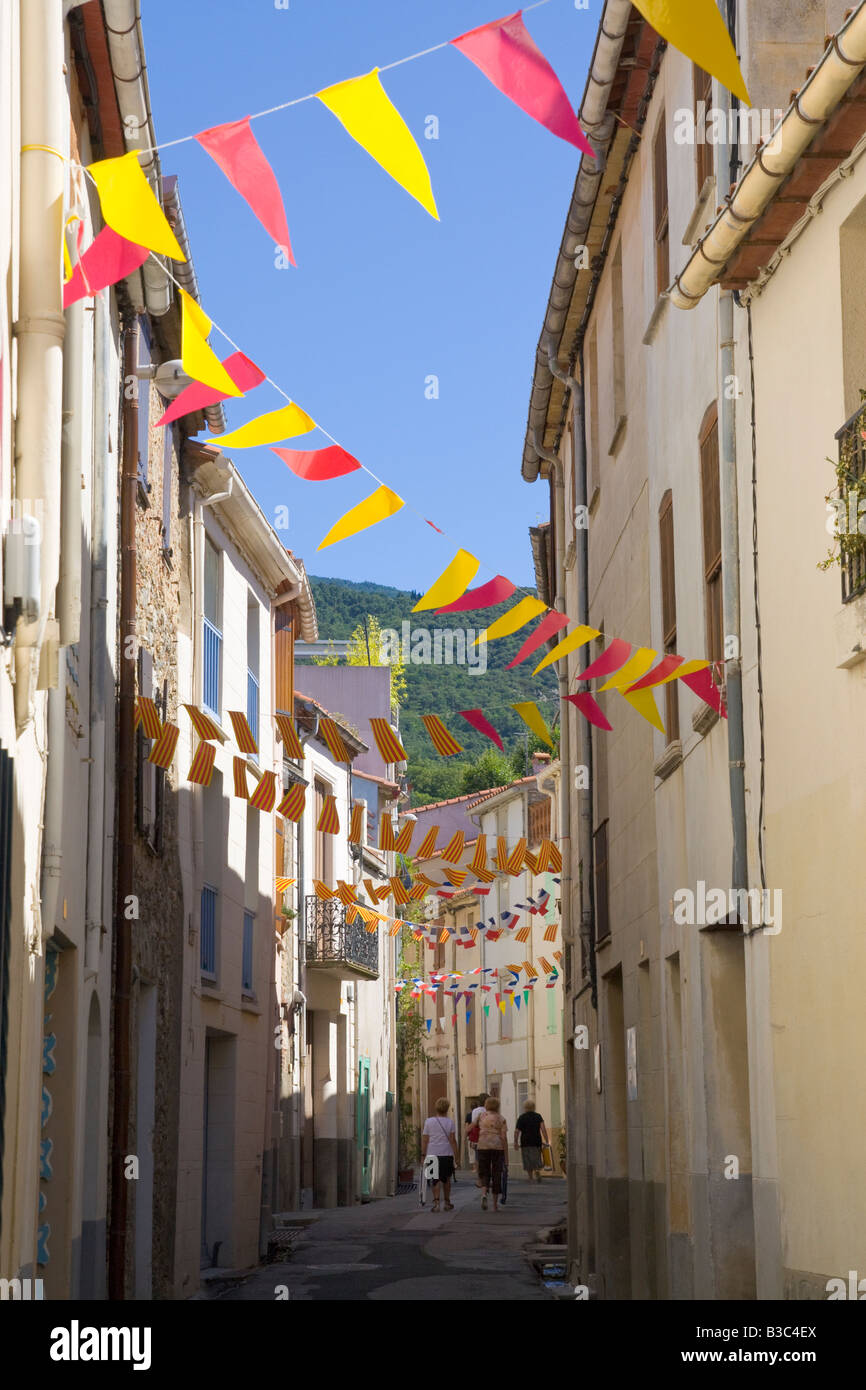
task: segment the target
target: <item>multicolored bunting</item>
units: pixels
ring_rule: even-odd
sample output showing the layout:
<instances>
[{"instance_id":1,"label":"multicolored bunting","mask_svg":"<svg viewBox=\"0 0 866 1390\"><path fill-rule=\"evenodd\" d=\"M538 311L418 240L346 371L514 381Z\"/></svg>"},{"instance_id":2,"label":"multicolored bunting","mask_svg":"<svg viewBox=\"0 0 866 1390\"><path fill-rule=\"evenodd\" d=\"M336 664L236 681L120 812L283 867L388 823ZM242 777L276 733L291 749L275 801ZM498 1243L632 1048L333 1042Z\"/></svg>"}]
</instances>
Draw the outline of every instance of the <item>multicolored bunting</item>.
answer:
<instances>
[{"instance_id":1,"label":"multicolored bunting","mask_svg":"<svg viewBox=\"0 0 866 1390\"><path fill-rule=\"evenodd\" d=\"M233 760L233 769L234 791L234 796L248 800L249 796L247 781L247 767L245 758L234 755Z\"/></svg>"},{"instance_id":2,"label":"multicolored bunting","mask_svg":"<svg viewBox=\"0 0 866 1390\"><path fill-rule=\"evenodd\" d=\"M516 703L511 706L529 728L534 733L552 748L555 746L553 738L535 702L530 701Z\"/></svg>"},{"instance_id":3,"label":"multicolored bunting","mask_svg":"<svg viewBox=\"0 0 866 1390\"><path fill-rule=\"evenodd\" d=\"M286 713L277 713L274 717L278 732L283 744L283 753L285 757L298 761L303 761L304 755L302 746L299 739L292 718Z\"/></svg>"},{"instance_id":4,"label":"multicolored bunting","mask_svg":"<svg viewBox=\"0 0 866 1390\"><path fill-rule=\"evenodd\" d=\"M340 762L351 763L352 755L347 747L335 722L327 716L320 715L318 733L322 737L335 761Z\"/></svg>"},{"instance_id":5,"label":"multicolored bunting","mask_svg":"<svg viewBox=\"0 0 866 1390\"><path fill-rule=\"evenodd\" d=\"M726 24L714 0L638 0L634 0L635 7L660 36L747 104L752 104Z\"/></svg>"},{"instance_id":6,"label":"multicolored bunting","mask_svg":"<svg viewBox=\"0 0 866 1390\"><path fill-rule=\"evenodd\" d=\"M103 289L125 279L141 266L150 254L147 248L125 238L116 233L110 226L106 226L97 235L89 247L80 255L71 275L65 282L63 288L63 306L64 310L83 298L94 295Z\"/></svg>"},{"instance_id":7,"label":"multicolored bunting","mask_svg":"<svg viewBox=\"0 0 866 1390\"><path fill-rule=\"evenodd\" d=\"M183 371L194 381L222 392L227 397L236 397L243 394L235 384L207 341L212 325L211 321L198 304L184 289L179 288L182 313L182 336L181 359Z\"/></svg>"},{"instance_id":8,"label":"multicolored bunting","mask_svg":"<svg viewBox=\"0 0 866 1390\"><path fill-rule=\"evenodd\" d=\"M605 677L612 674L623 667L631 652L631 644L623 639L613 639L606 649L583 671L578 678L582 682Z\"/></svg>"},{"instance_id":9,"label":"multicolored bunting","mask_svg":"<svg viewBox=\"0 0 866 1390\"><path fill-rule=\"evenodd\" d=\"M269 445L285 439L305 434L316 428L315 421L296 403L292 402L284 407L258 416L225 435L220 437L219 446L221 450L228 448L249 448Z\"/></svg>"},{"instance_id":10,"label":"multicolored bunting","mask_svg":"<svg viewBox=\"0 0 866 1390\"><path fill-rule=\"evenodd\" d=\"M206 741L218 740L221 744L226 742L227 736L211 718L200 710L197 706L184 703L183 707L189 716L195 731L201 740Z\"/></svg>"},{"instance_id":11,"label":"multicolored bunting","mask_svg":"<svg viewBox=\"0 0 866 1390\"><path fill-rule=\"evenodd\" d=\"M437 609L437 613L476 611L495 606L511 597L516 591L516 586L505 576L497 575L492 580L473 590L469 590L460 598L444 606Z\"/></svg>"},{"instance_id":12,"label":"multicolored bunting","mask_svg":"<svg viewBox=\"0 0 866 1390\"><path fill-rule=\"evenodd\" d=\"M323 799L323 803L316 827L317 831L328 834L339 834L340 828L339 818L337 810L336 797L332 794L326 794Z\"/></svg>"},{"instance_id":13,"label":"multicolored bunting","mask_svg":"<svg viewBox=\"0 0 866 1390\"><path fill-rule=\"evenodd\" d=\"M171 766L179 736L179 727L167 721L162 727L160 735L151 748L147 761L167 771Z\"/></svg>"},{"instance_id":14,"label":"multicolored bunting","mask_svg":"<svg viewBox=\"0 0 866 1390\"><path fill-rule=\"evenodd\" d=\"M370 723L371 729L378 750L383 761L387 764L407 761L407 755L399 739L386 718L370 716Z\"/></svg>"},{"instance_id":15,"label":"multicolored bunting","mask_svg":"<svg viewBox=\"0 0 866 1390\"><path fill-rule=\"evenodd\" d=\"M412 820L407 820L401 828L395 839L394 847L396 852L400 854L408 854L415 829L416 822Z\"/></svg>"},{"instance_id":16,"label":"multicolored bunting","mask_svg":"<svg viewBox=\"0 0 866 1390\"><path fill-rule=\"evenodd\" d=\"M364 824L366 812L364 805L360 803L355 803L352 807L349 833L348 836L348 843L353 844L359 844L363 843Z\"/></svg>"},{"instance_id":17,"label":"multicolored bunting","mask_svg":"<svg viewBox=\"0 0 866 1390\"><path fill-rule=\"evenodd\" d=\"M304 812L306 796L306 787L300 784L295 784L290 787L277 807L277 813L287 819L295 823L299 822Z\"/></svg>"},{"instance_id":18,"label":"multicolored bunting","mask_svg":"<svg viewBox=\"0 0 866 1390\"><path fill-rule=\"evenodd\" d=\"M525 641L512 661L508 663L505 669L509 669L520 664L525 660L542 645L554 637L556 633L569 624L570 620L567 614L554 611L550 611L530 636Z\"/></svg>"},{"instance_id":19,"label":"multicolored bunting","mask_svg":"<svg viewBox=\"0 0 866 1390\"><path fill-rule=\"evenodd\" d=\"M625 700L648 722L660 732L664 733L664 725L657 707L652 689L645 689L632 694L627 691L620 692Z\"/></svg>"},{"instance_id":20,"label":"multicolored bunting","mask_svg":"<svg viewBox=\"0 0 866 1390\"><path fill-rule=\"evenodd\" d=\"M433 610L442 611L442 606L455 602L461 598L480 567L480 561L466 550L460 549L445 570L410 611L415 612Z\"/></svg>"},{"instance_id":21,"label":"multicolored bunting","mask_svg":"<svg viewBox=\"0 0 866 1390\"><path fill-rule=\"evenodd\" d=\"M587 719L591 724L605 731L611 731L613 726L609 722L595 699L589 692L585 691L565 696L566 700L574 705Z\"/></svg>"},{"instance_id":22,"label":"multicolored bunting","mask_svg":"<svg viewBox=\"0 0 866 1390\"><path fill-rule=\"evenodd\" d=\"M380 822L378 848L384 852L394 851L395 846L395 839L392 818L390 812L383 812L380 818Z\"/></svg>"},{"instance_id":23,"label":"multicolored bunting","mask_svg":"<svg viewBox=\"0 0 866 1390\"><path fill-rule=\"evenodd\" d=\"M430 738L437 752L442 756L452 756L464 751L448 731L439 716L433 715L422 715L421 717Z\"/></svg>"},{"instance_id":24,"label":"multicolored bunting","mask_svg":"<svg viewBox=\"0 0 866 1390\"><path fill-rule=\"evenodd\" d=\"M464 832L459 830L455 832L442 852L442 859L447 862L455 865L459 864L463 852L464 844Z\"/></svg>"},{"instance_id":25,"label":"multicolored bunting","mask_svg":"<svg viewBox=\"0 0 866 1390\"><path fill-rule=\"evenodd\" d=\"M225 392L193 380L179 395L155 423L155 427L163 427L189 414L203 410L228 398ZM243 352L235 351L222 361L222 365L241 394L255 388L265 380L265 374Z\"/></svg>"},{"instance_id":26,"label":"multicolored bunting","mask_svg":"<svg viewBox=\"0 0 866 1390\"><path fill-rule=\"evenodd\" d=\"M276 799L276 772L271 770L265 770L262 775L250 800L250 806L263 812L268 813L273 810Z\"/></svg>"},{"instance_id":27,"label":"multicolored bunting","mask_svg":"<svg viewBox=\"0 0 866 1390\"><path fill-rule=\"evenodd\" d=\"M723 702L721 692L715 683L710 669L705 669L697 674L680 677L685 685L706 704L710 705L720 717L727 718L727 712Z\"/></svg>"},{"instance_id":28,"label":"multicolored bunting","mask_svg":"<svg viewBox=\"0 0 866 1390\"><path fill-rule=\"evenodd\" d=\"M159 740L162 730L162 724L153 699L139 695L136 702L136 708L145 737L155 740Z\"/></svg>"},{"instance_id":29,"label":"multicolored bunting","mask_svg":"<svg viewBox=\"0 0 866 1390\"><path fill-rule=\"evenodd\" d=\"M439 216L424 158L408 127L382 87L377 67L369 73L334 85L320 91L316 95L340 122L349 135L437 220Z\"/></svg>"},{"instance_id":30,"label":"multicolored bunting","mask_svg":"<svg viewBox=\"0 0 866 1390\"><path fill-rule=\"evenodd\" d=\"M627 688L626 694L632 694L648 688L654 688L707 668L710 664L704 660L685 661L683 657L668 653L661 662L633 685Z\"/></svg>"},{"instance_id":31,"label":"multicolored bunting","mask_svg":"<svg viewBox=\"0 0 866 1390\"><path fill-rule=\"evenodd\" d=\"M654 649L640 648L635 650L629 660L599 688L601 693L611 689L618 690L624 690L634 683L651 667L657 653Z\"/></svg>"},{"instance_id":32,"label":"multicolored bunting","mask_svg":"<svg viewBox=\"0 0 866 1390\"><path fill-rule=\"evenodd\" d=\"M344 476L361 468L360 462L337 444L322 449L313 451L298 451L275 447L271 451L281 459L295 475L307 481L324 481Z\"/></svg>"},{"instance_id":33,"label":"multicolored bunting","mask_svg":"<svg viewBox=\"0 0 866 1390\"><path fill-rule=\"evenodd\" d=\"M244 754L258 755L258 748L244 712L229 710L229 715L233 728L236 743L239 750Z\"/></svg>"},{"instance_id":34,"label":"multicolored bunting","mask_svg":"<svg viewBox=\"0 0 866 1390\"><path fill-rule=\"evenodd\" d=\"M436 843L440 827L434 824L427 832L421 844L418 849L416 856L417 860L424 860L432 858L436 851Z\"/></svg>"},{"instance_id":35,"label":"multicolored bunting","mask_svg":"<svg viewBox=\"0 0 866 1390\"><path fill-rule=\"evenodd\" d=\"M207 787L211 783L217 749L213 742L200 742L195 754L187 776L189 782Z\"/></svg>"},{"instance_id":36,"label":"multicolored bunting","mask_svg":"<svg viewBox=\"0 0 866 1390\"><path fill-rule=\"evenodd\" d=\"M113 231L126 240L180 262L185 262L186 258L140 165L137 153L130 152L122 156L107 159L91 164L88 171L97 189L104 220Z\"/></svg>"},{"instance_id":37,"label":"multicolored bunting","mask_svg":"<svg viewBox=\"0 0 866 1390\"><path fill-rule=\"evenodd\" d=\"M476 645L483 639L489 642L512 634L530 622L541 613L546 611L547 606L542 600L526 596L522 599L475 639Z\"/></svg>"},{"instance_id":38,"label":"multicolored bunting","mask_svg":"<svg viewBox=\"0 0 866 1390\"><path fill-rule=\"evenodd\" d=\"M499 749L503 750L502 738L486 718L480 708L469 710L462 710L458 713L477 731L489 738Z\"/></svg>"},{"instance_id":39,"label":"multicolored bunting","mask_svg":"<svg viewBox=\"0 0 866 1390\"><path fill-rule=\"evenodd\" d=\"M273 171L250 128L250 117L200 131L194 138L212 158L232 185L246 202L274 242L285 254L291 264L295 265L284 206L279 187Z\"/></svg>"},{"instance_id":40,"label":"multicolored bunting","mask_svg":"<svg viewBox=\"0 0 866 1390\"><path fill-rule=\"evenodd\" d=\"M402 509L404 501L388 487L380 485L375 492L347 512L337 521L316 549L320 550L352 536L394 515Z\"/></svg>"},{"instance_id":41,"label":"multicolored bunting","mask_svg":"<svg viewBox=\"0 0 866 1390\"><path fill-rule=\"evenodd\" d=\"M534 669L533 676L537 674L551 664L563 658L600 635L599 631L587 626L579 626L548 653Z\"/></svg>"}]
</instances>

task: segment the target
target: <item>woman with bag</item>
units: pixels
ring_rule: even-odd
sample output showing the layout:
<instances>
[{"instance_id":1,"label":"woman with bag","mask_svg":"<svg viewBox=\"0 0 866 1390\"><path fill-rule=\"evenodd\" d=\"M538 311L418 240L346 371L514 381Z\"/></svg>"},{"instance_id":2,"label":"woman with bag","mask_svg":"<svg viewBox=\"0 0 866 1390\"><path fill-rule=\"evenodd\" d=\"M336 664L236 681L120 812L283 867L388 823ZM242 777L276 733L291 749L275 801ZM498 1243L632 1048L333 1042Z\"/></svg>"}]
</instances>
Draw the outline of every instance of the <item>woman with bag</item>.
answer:
<instances>
[{"instance_id":1,"label":"woman with bag","mask_svg":"<svg viewBox=\"0 0 866 1390\"><path fill-rule=\"evenodd\" d=\"M446 1211L454 1210L450 1198L451 1180L459 1160L454 1121L446 1116L451 1103L446 1098L442 1097L435 1102L435 1114L426 1120L422 1132L422 1164L429 1153L438 1159L438 1175L432 1179L433 1193L432 1213L440 1211L440 1181L444 1190L444 1206Z\"/></svg>"},{"instance_id":2,"label":"woman with bag","mask_svg":"<svg viewBox=\"0 0 866 1390\"><path fill-rule=\"evenodd\" d=\"M498 1097L487 1097L484 1110L478 1118L479 1134L477 1149L479 1182L483 1190L481 1202L482 1211L488 1208L488 1191L492 1192L494 1212L498 1211L498 1203L502 1188L502 1178L508 1167L508 1128L506 1122L499 1112L500 1102Z\"/></svg>"},{"instance_id":3,"label":"woman with bag","mask_svg":"<svg viewBox=\"0 0 866 1390\"><path fill-rule=\"evenodd\" d=\"M478 1119L484 1112L484 1104L488 1097L486 1092L481 1092L476 1105L466 1117L465 1126L465 1133L469 1145L470 1161L473 1169L477 1170ZM480 1182L476 1181L476 1186L481 1186Z\"/></svg>"}]
</instances>

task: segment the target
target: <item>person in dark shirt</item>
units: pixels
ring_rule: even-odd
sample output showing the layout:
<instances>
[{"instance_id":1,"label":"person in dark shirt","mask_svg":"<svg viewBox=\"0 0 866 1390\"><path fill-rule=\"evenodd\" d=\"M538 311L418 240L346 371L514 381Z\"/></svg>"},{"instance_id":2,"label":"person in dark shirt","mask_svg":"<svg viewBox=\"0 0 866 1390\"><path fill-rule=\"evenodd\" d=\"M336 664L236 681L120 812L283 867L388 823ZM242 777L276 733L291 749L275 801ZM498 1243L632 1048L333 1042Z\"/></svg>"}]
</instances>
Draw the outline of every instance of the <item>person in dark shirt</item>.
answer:
<instances>
[{"instance_id":1,"label":"person in dark shirt","mask_svg":"<svg viewBox=\"0 0 866 1390\"><path fill-rule=\"evenodd\" d=\"M532 1100L527 1100L524 1104L523 1112L517 1120L514 1136L515 1148L520 1150L524 1169L530 1180L541 1181L542 1145L549 1142L545 1125L541 1114L536 1111Z\"/></svg>"}]
</instances>

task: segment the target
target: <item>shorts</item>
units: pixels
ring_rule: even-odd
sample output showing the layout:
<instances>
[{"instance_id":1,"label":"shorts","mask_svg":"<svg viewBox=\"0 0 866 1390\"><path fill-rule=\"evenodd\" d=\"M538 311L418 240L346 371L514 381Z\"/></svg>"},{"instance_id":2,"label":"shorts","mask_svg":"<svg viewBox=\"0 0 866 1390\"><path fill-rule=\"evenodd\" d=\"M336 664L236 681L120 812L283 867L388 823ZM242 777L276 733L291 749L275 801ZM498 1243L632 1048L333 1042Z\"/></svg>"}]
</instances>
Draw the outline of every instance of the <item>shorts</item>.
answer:
<instances>
[{"instance_id":1,"label":"shorts","mask_svg":"<svg viewBox=\"0 0 866 1390\"><path fill-rule=\"evenodd\" d=\"M505 1156L503 1150L487 1149L479 1148L477 1152L478 1162L478 1175L479 1181L483 1187L491 1189L494 1194L499 1195L501 1191L501 1182Z\"/></svg>"},{"instance_id":2,"label":"shorts","mask_svg":"<svg viewBox=\"0 0 866 1390\"><path fill-rule=\"evenodd\" d=\"M542 1152L541 1147L521 1146L521 1154L523 1167L526 1172L539 1171L542 1167Z\"/></svg>"},{"instance_id":3,"label":"shorts","mask_svg":"<svg viewBox=\"0 0 866 1390\"><path fill-rule=\"evenodd\" d=\"M450 1181L454 1173L454 1160L453 1156L444 1156L438 1155L438 1168L439 1174L438 1178L432 1181Z\"/></svg>"}]
</instances>

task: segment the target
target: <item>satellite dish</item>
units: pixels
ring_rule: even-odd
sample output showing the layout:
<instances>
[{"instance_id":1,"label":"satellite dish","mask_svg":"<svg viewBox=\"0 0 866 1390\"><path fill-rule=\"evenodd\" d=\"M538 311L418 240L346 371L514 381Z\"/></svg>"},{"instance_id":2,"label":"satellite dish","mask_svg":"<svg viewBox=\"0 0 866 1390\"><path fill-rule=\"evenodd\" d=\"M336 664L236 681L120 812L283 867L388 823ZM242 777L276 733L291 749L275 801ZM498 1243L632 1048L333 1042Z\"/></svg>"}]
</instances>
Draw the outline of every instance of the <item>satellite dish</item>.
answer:
<instances>
[{"instance_id":1,"label":"satellite dish","mask_svg":"<svg viewBox=\"0 0 866 1390\"><path fill-rule=\"evenodd\" d=\"M190 385L192 380L183 370L181 359L172 359L159 365L154 374L154 381L158 391L166 400L174 400L186 387Z\"/></svg>"}]
</instances>

